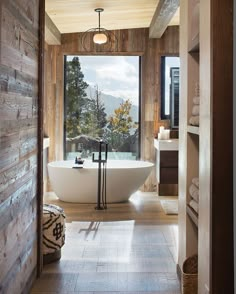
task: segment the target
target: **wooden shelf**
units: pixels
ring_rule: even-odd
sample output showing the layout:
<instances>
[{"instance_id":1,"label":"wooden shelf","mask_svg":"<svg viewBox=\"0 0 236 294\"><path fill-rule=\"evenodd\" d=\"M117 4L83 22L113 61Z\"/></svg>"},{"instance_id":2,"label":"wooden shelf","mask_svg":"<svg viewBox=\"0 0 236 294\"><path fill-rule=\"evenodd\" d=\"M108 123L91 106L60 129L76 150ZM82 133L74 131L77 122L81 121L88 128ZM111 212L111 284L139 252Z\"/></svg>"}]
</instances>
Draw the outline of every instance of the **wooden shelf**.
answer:
<instances>
[{"instance_id":1,"label":"wooden shelf","mask_svg":"<svg viewBox=\"0 0 236 294\"><path fill-rule=\"evenodd\" d=\"M198 253L199 247L198 238L200 230L198 228L198 214L188 205L189 201L189 187L191 184L193 178L199 175L199 158L200 150L199 146L200 142L199 137L199 126L191 125L189 121L195 111L193 113L193 105L194 107L193 97L199 96L200 82L200 48L199 19L200 11L199 0L190 0L182 2L182 22L180 25L180 41L182 45L180 48L180 56L182 59L183 66L181 72L181 79L185 81L180 89L180 94L181 98L184 102L180 104L180 109L182 110L182 114L180 117L180 131L179 136L181 143L179 147L179 157L185 169L179 169L179 189L184 197L180 197L179 213L180 233L185 238L180 238L179 243L179 260L181 267L184 261L184 256L190 256L195 253Z\"/></svg>"},{"instance_id":2,"label":"wooden shelf","mask_svg":"<svg viewBox=\"0 0 236 294\"><path fill-rule=\"evenodd\" d=\"M199 33L200 25L199 27L200 16L199 18L200 12L200 5L199 0L191 0L193 1L189 1L190 7L190 12L189 10L190 16L189 14L190 21L189 23L190 33L188 45L188 52L190 53L199 52Z\"/></svg>"},{"instance_id":3,"label":"wooden shelf","mask_svg":"<svg viewBox=\"0 0 236 294\"><path fill-rule=\"evenodd\" d=\"M193 134L199 135L199 127L197 126L188 125L187 128L187 132Z\"/></svg>"},{"instance_id":4,"label":"wooden shelf","mask_svg":"<svg viewBox=\"0 0 236 294\"><path fill-rule=\"evenodd\" d=\"M199 49L200 45L199 40L199 34L197 35L192 39L190 44L189 45L188 52L191 53L199 53Z\"/></svg>"},{"instance_id":5,"label":"wooden shelf","mask_svg":"<svg viewBox=\"0 0 236 294\"><path fill-rule=\"evenodd\" d=\"M195 225L198 227L198 216L196 212L187 204L186 209L187 213Z\"/></svg>"}]
</instances>

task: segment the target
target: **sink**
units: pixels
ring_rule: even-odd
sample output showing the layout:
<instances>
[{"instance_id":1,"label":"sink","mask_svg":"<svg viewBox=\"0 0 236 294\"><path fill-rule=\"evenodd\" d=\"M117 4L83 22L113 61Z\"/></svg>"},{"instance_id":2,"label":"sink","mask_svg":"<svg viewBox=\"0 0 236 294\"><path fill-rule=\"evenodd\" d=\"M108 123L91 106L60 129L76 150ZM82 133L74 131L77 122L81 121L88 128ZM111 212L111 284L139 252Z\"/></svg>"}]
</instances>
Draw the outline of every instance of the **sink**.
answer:
<instances>
[{"instance_id":1,"label":"sink","mask_svg":"<svg viewBox=\"0 0 236 294\"><path fill-rule=\"evenodd\" d=\"M166 150L167 151L178 150L178 145L179 139L174 139L162 140L154 139L154 146L157 150L162 151Z\"/></svg>"}]
</instances>

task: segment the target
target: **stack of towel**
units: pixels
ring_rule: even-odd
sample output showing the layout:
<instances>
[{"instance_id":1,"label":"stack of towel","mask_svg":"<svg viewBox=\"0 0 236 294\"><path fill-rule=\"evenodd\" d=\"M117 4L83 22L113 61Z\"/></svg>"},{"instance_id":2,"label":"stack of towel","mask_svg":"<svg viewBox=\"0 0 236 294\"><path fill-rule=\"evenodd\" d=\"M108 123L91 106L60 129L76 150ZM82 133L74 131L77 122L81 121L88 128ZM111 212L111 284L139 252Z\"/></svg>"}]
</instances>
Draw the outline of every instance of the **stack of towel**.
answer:
<instances>
[{"instance_id":1,"label":"stack of towel","mask_svg":"<svg viewBox=\"0 0 236 294\"><path fill-rule=\"evenodd\" d=\"M199 89L199 85L200 84L196 83L195 88L195 96L193 98L193 104L191 116L189 120L190 125L197 126L199 126L199 110L200 104Z\"/></svg>"},{"instance_id":2,"label":"stack of towel","mask_svg":"<svg viewBox=\"0 0 236 294\"><path fill-rule=\"evenodd\" d=\"M192 183L189 188L189 192L191 197L191 199L189 203L189 205L198 215L199 207L199 178L193 178L192 181Z\"/></svg>"}]
</instances>

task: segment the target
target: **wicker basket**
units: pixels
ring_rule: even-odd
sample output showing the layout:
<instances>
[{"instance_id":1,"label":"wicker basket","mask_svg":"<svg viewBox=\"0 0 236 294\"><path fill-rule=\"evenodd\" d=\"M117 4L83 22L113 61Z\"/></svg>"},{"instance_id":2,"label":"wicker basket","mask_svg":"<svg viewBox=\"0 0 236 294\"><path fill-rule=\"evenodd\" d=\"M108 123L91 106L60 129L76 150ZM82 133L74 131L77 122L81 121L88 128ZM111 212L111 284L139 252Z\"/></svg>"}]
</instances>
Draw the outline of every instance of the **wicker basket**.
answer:
<instances>
[{"instance_id":1,"label":"wicker basket","mask_svg":"<svg viewBox=\"0 0 236 294\"><path fill-rule=\"evenodd\" d=\"M198 255L196 254L192 256L191 256L185 260L183 264L182 277L182 294L197 294L198 290Z\"/></svg>"}]
</instances>

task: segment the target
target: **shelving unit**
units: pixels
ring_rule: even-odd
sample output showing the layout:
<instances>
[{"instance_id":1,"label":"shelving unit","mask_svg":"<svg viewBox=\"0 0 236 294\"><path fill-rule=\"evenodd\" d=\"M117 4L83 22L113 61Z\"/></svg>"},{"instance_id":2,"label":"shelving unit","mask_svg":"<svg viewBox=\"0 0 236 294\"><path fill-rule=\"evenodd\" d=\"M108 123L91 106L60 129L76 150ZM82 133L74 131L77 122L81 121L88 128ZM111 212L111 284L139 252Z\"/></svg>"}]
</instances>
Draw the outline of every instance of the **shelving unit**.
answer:
<instances>
[{"instance_id":1,"label":"shelving unit","mask_svg":"<svg viewBox=\"0 0 236 294\"><path fill-rule=\"evenodd\" d=\"M189 188L192 183L192 179L195 177L199 177L199 126L195 126L189 125L189 120L192 115L192 110L194 105L193 100L195 96L199 95L199 62L200 58L199 45L199 0L188 0L188 18L187 22L188 28L187 40L188 48L186 55L187 61L187 93L186 101L187 105L187 144L186 173L185 177L186 181L186 214L187 218L186 235L188 247L187 246L186 257L187 257L193 254L198 253L198 230L196 224L198 224L198 216L188 204L191 199L189 192Z\"/></svg>"},{"instance_id":2,"label":"shelving unit","mask_svg":"<svg viewBox=\"0 0 236 294\"><path fill-rule=\"evenodd\" d=\"M232 165L233 111L233 66L233 20L233 1L208 0L180 0L180 37L181 97L179 129L179 249L177 269L181 276L182 265L186 259L193 254L198 253L198 294L212 293L217 294L233 292L234 286L233 213L233 169ZM199 175L199 214L197 215L188 205L190 199L189 190L192 178ZM193 104L194 88L196 83L199 83L200 93L200 106L199 127L190 125L189 120ZM200 26L196 22L198 14L200 18Z\"/></svg>"},{"instance_id":3,"label":"shelving unit","mask_svg":"<svg viewBox=\"0 0 236 294\"><path fill-rule=\"evenodd\" d=\"M190 117L192 116L192 110L194 105L193 98L196 97L199 90L199 64L200 60L199 25L199 0L182 0L180 16L182 23L180 30L180 37L181 79L182 83L181 94L182 104L180 110L180 126L179 130L180 135L179 140L180 143L179 148L180 152L179 157L180 166L179 179L179 248L179 260L178 264L180 268L186 258L194 254L198 253L198 232L199 222L198 215L189 205L191 198L189 192L189 188L192 183L192 179L199 176L199 142L200 138L199 133L200 128L189 124ZM181 170L181 162L184 168Z\"/></svg>"}]
</instances>

